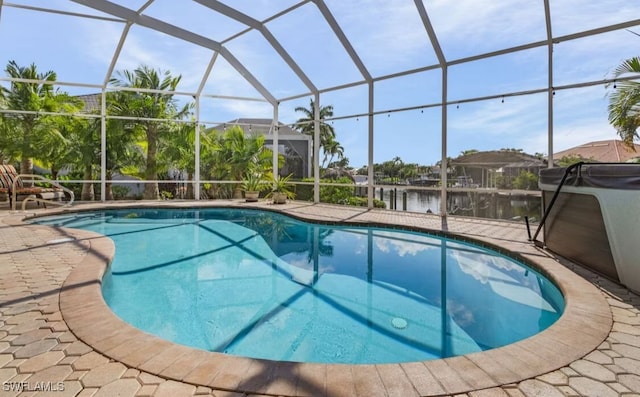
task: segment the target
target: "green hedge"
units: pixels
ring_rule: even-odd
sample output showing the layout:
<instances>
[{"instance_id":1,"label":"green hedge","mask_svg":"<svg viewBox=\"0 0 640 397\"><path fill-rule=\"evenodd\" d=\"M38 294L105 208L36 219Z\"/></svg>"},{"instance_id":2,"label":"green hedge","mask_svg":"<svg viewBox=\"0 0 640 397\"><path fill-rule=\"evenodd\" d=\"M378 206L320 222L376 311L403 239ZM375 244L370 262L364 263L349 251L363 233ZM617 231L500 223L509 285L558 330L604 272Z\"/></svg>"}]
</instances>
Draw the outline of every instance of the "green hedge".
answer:
<instances>
[{"instance_id":1,"label":"green hedge","mask_svg":"<svg viewBox=\"0 0 640 397\"><path fill-rule=\"evenodd\" d=\"M320 202L327 203L367 207L367 198L355 196L354 193L355 188L352 186L320 186ZM296 185L296 200L313 201L314 191L314 185ZM348 176L336 179L321 179L320 182L324 183L354 184ZM374 208L386 208L385 203L380 200L374 199ZM313 182L313 178L305 178L301 182Z\"/></svg>"}]
</instances>

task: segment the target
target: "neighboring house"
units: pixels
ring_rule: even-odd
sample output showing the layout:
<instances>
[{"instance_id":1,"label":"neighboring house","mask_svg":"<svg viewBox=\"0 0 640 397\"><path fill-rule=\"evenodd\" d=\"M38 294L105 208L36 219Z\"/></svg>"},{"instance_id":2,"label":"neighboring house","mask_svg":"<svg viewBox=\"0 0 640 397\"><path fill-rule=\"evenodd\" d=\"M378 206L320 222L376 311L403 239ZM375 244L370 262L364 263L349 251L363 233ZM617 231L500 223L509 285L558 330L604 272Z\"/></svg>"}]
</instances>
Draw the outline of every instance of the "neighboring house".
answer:
<instances>
[{"instance_id":1,"label":"neighboring house","mask_svg":"<svg viewBox=\"0 0 640 397\"><path fill-rule=\"evenodd\" d=\"M99 112L101 108L101 101L102 93L97 93L95 94L78 95L74 97L84 101L84 107L83 112L86 113Z\"/></svg>"},{"instance_id":2,"label":"neighboring house","mask_svg":"<svg viewBox=\"0 0 640 397\"><path fill-rule=\"evenodd\" d=\"M367 185L368 183L368 176L366 175L353 175L353 178L356 185Z\"/></svg>"},{"instance_id":3,"label":"neighboring house","mask_svg":"<svg viewBox=\"0 0 640 397\"><path fill-rule=\"evenodd\" d=\"M284 176L292 173L294 178L304 178L309 177L312 173L311 165L312 144L312 140L311 136L301 133L284 124L278 122L278 152L285 157L285 163L281 172ZM273 150L273 119L239 118L214 127L215 130L222 131L227 127L238 126L243 129L247 136L260 134L265 136L265 146Z\"/></svg>"},{"instance_id":4,"label":"neighboring house","mask_svg":"<svg viewBox=\"0 0 640 397\"><path fill-rule=\"evenodd\" d=\"M441 182L441 167L437 166L428 167L425 173L418 174L414 177L409 179L408 182L410 185L419 186L424 186L431 187L438 186ZM447 174L449 177L451 169L449 167Z\"/></svg>"},{"instance_id":5,"label":"neighboring house","mask_svg":"<svg viewBox=\"0 0 640 397\"><path fill-rule=\"evenodd\" d=\"M589 142L563 151L558 152L553 155L556 162L564 157L582 158L586 161L606 163L626 162L640 157L640 145L634 144L635 151L624 144L621 140L606 140Z\"/></svg>"},{"instance_id":6,"label":"neighboring house","mask_svg":"<svg viewBox=\"0 0 640 397\"><path fill-rule=\"evenodd\" d=\"M532 173L538 175L540 169L547 167L547 161L538 157L520 151L512 150L501 150L497 151L491 151L477 152L460 156L450 161L449 166L454 168L458 177L463 176L468 184L476 185L483 188L497 188L497 176L501 176L504 182L508 183L514 179L523 171L527 171Z\"/></svg>"}]
</instances>

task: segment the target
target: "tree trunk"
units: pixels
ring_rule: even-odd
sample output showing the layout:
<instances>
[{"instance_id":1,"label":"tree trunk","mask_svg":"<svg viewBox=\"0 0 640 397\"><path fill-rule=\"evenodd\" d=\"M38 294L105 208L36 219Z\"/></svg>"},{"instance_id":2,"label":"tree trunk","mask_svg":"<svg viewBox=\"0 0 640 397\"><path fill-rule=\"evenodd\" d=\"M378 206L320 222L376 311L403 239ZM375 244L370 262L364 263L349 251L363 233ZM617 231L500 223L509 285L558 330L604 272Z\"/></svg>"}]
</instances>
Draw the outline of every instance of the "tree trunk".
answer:
<instances>
[{"instance_id":1,"label":"tree trunk","mask_svg":"<svg viewBox=\"0 0 640 397\"><path fill-rule=\"evenodd\" d=\"M240 185L238 185L234 188L233 195L233 199L241 199L243 198L242 189Z\"/></svg>"},{"instance_id":2,"label":"tree trunk","mask_svg":"<svg viewBox=\"0 0 640 397\"><path fill-rule=\"evenodd\" d=\"M33 174L33 162L31 158L22 158L19 173L22 174ZM24 182L24 186L27 187L32 187L33 185L33 181L29 179L22 179Z\"/></svg>"},{"instance_id":3,"label":"tree trunk","mask_svg":"<svg viewBox=\"0 0 640 397\"><path fill-rule=\"evenodd\" d=\"M148 144L145 174L145 180L157 180L157 140L154 132L147 131L147 140ZM149 200L159 200L159 190L157 181L152 183L145 183L145 186L143 198Z\"/></svg>"},{"instance_id":4,"label":"tree trunk","mask_svg":"<svg viewBox=\"0 0 640 397\"><path fill-rule=\"evenodd\" d=\"M189 199L193 199L195 198L194 191L194 186L193 175L189 171L188 176L188 181L187 185L186 198Z\"/></svg>"},{"instance_id":5,"label":"tree trunk","mask_svg":"<svg viewBox=\"0 0 640 397\"><path fill-rule=\"evenodd\" d=\"M114 200L112 188L112 184L110 181L106 181L105 184L105 199L106 201L110 201Z\"/></svg>"},{"instance_id":6,"label":"tree trunk","mask_svg":"<svg viewBox=\"0 0 640 397\"><path fill-rule=\"evenodd\" d=\"M86 201L93 201L95 198L94 187L93 183L89 182L85 182L82 186L81 196L81 200ZM93 174L91 165L87 165L85 169L83 175L83 180L88 180L92 179Z\"/></svg>"},{"instance_id":7,"label":"tree trunk","mask_svg":"<svg viewBox=\"0 0 640 397\"><path fill-rule=\"evenodd\" d=\"M105 184L105 200L108 201L113 200L112 182L112 176L113 178L112 172L107 172L105 176L106 179Z\"/></svg>"},{"instance_id":8,"label":"tree trunk","mask_svg":"<svg viewBox=\"0 0 640 397\"><path fill-rule=\"evenodd\" d=\"M220 197L218 197L219 187L215 184L211 184L211 185L207 192L209 200L210 199L216 199Z\"/></svg>"}]
</instances>

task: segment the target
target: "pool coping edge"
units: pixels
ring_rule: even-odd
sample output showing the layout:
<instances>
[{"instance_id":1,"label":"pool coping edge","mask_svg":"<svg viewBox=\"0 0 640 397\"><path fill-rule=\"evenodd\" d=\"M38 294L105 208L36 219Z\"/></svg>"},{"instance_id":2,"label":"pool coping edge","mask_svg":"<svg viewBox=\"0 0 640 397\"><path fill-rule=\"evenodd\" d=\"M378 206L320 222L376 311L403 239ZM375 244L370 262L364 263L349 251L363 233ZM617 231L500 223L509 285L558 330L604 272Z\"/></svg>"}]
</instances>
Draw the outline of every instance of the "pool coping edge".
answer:
<instances>
[{"instance_id":1,"label":"pool coping edge","mask_svg":"<svg viewBox=\"0 0 640 397\"><path fill-rule=\"evenodd\" d=\"M111 239L95 233L73 229L66 230L77 239L88 241L91 246L85 260L70 273L60 292L60 311L70 330L80 339L100 353L126 365L161 377L222 390L278 395L297 396L338 393L381 387L391 383L402 384L423 396L461 393L513 383L559 369L595 350L607 338L613 323L611 311L602 293L593 285L561 264L546 251L522 246L462 236L462 240L478 243L517 254L554 282L562 291L567 306L560 319L545 331L510 345L482 352L444 359L410 363L362 365L290 363L230 356L174 344L135 328L121 320L109 309L102 297L101 286L102 278L116 250ZM310 222L316 221L313 216L305 217L298 212L292 213L289 206L279 208L237 205L227 202L223 207L267 209ZM452 233L425 228L408 229L448 235ZM64 214L69 211L51 211L44 215ZM391 227L395 225L381 221L375 225ZM134 204L122 208L140 207ZM180 208L175 206L161 206L165 208ZM345 224L356 224L346 219ZM216 205L205 208L220 208Z\"/></svg>"}]
</instances>

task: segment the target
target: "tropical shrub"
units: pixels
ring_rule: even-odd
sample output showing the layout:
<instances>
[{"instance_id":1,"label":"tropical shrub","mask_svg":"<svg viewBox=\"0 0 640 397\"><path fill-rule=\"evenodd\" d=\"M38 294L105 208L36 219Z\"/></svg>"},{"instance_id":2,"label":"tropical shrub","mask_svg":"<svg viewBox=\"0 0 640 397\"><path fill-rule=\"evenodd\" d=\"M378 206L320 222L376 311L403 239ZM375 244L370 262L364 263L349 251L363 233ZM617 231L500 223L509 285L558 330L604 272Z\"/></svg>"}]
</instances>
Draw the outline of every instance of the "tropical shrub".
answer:
<instances>
[{"instance_id":1,"label":"tropical shrub","mask_svg":"<svg viewBox=\"0 0 640 397\"><path fill-rule=\"evenodd\" d=\"M349 198L346 204L354 206L358 206L365 207L368 205L368 199L365 197L360 197L354 196ZM386 204L385 202L378 199L373 199L374 208L379 208L384 209L386 208Z\"/></svg>"},{"instance_id":2,"label":"tropical shrub","mask_svg":"<svg viewBox=\"0 0 640 397\"><path fill-rule=\"evenodd\" d=\"M532 172L523 170L513 181L513 186L515 189L528 190L538 190L538 176Z\"/></svg>"},{"instance_id":3,"label":"tropical shrub","mask_svg":"<svg viewBox=\"0 0 640 397\"><path fill-rule=\"evenodd\" d=\"M116 185L111 187L112 191L113 197L116 200L126 199L130 192L130 188L129 187Z\"/></svg>"},{"instance_id":4,"label":"tropical shrub","mask_svg":"<svg viewBox=\"0 0 640 397\"><path fill-rule=\"evenodd\" d=\"M354 188L351 186L320 186L320 201L325 203L346 204L349 198L354 195ZM296 189L297 198L300 200L313 201L314 191L314 185L298 185ZM346 177L335 179L321 179L320 183L326 183L352 184L354 182ZM301 182L314 182L313 178L304 178Z\"/></svg>"},{"instance_id":5,"label":"tropical shrub","mask_svg":"<svg viewBox=\"0 0 640 397\"><path fill-rule=\"evenodd\" d=\"M326 203L341 204L345 205L362 206L367 207L367 197L359 197L354 195L354 186L320 186L320 201ZM296 192L298 200L313 201L313 185L297 185ZM352 185L353 181L347 177L343 177L336 179L321 179L320 183L336 183ZM374 208L386 208L385 202L374 198ZM313 182L313 178L304 178L302 182Z\"/></svg>"},{"instance_id":6,"label":"tropical shrub","mask_svg":"<svg viewBox=\"0 0 640 397\"><path fill-rule=\"evenodd\" d=\"M232 126L225 131L211 130L206 133L203 141L207 143L208 148L202 157L201 165L203 174L214 180L227 181L237 181L237 184L213 184L209 192L210 196L216 198L229 198L235 195L237 199L241 197L241 185L248 169L264 174L270 170L273 152L264 146L265 137L261 135L255 136L247 136L242 128L238 126ZM278 164L284 163L283 156L278 155Z\"/></svg>"}]
</instances>

